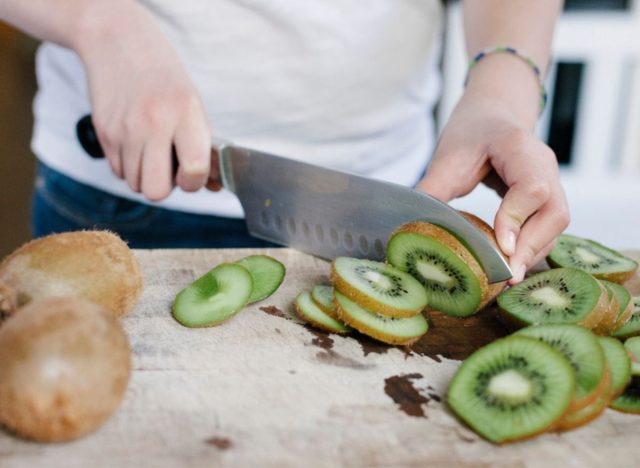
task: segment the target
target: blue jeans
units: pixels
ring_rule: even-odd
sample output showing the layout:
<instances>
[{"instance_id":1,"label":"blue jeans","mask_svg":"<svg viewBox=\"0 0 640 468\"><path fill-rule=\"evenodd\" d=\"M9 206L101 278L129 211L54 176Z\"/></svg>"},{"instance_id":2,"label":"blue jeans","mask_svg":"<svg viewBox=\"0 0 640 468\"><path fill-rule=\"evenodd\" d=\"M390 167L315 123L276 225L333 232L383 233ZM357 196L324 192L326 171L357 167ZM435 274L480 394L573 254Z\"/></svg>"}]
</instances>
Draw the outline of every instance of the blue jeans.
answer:
<instances>
[{"instance_id":1,"label":"blue jeans","mask_svg":"<svg viewBox=\"0 0 640 468\"><path fill-rule=\"evenodd\" d=\"M40 237L48 234L85 229L107 229L117 233L133 248L221 248L272 247L272 243L254 238L249 235L244 220L206 215L193 214L160 208L113 195L78 182L58 172L39 162L32 206L32 237Z\"/></svg>"}]
</instances>

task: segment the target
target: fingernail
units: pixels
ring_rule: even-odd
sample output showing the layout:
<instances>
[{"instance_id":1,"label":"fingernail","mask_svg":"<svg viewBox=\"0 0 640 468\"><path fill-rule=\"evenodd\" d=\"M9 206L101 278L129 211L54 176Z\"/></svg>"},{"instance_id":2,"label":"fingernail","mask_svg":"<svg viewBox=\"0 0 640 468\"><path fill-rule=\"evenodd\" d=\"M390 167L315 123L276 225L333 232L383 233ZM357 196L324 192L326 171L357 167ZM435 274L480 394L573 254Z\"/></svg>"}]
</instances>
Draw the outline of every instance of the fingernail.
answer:
<instances>
[{"instance_id":1,"label":"fingernail","mask_svg":"<svg viewBox=\"0 0 640 468\"><path fill-rule=\"evenodd\" d=\"M185 174L190 175L199 175L207 172L207 164L200 161L186 161L181 163L181 169Z\"/></svg>"},{"instance_id":2,"label":"fingernail","mask_svg":"<svg viewBox=\"0 0 640 468\"><path fill-rule=\"evenodd\" d=\"M515 251L516 241L516 236L514 232L513 231L509 231L506 236L504 243L503 249L505 254L509 256L513 255Z\"/></svg>"}]
</instances>

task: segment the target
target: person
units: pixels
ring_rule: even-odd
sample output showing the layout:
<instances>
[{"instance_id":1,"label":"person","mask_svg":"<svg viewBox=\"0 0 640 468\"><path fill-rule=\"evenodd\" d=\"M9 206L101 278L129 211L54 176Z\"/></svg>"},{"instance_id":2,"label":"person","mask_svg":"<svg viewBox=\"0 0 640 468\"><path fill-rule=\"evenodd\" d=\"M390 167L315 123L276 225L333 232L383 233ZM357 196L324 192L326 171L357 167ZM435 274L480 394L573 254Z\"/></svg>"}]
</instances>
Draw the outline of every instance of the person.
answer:
<instances>
[{"instance_id":1,"label":"person","mask_svg":"<svg viewBox=\"0 0 640 468\"><path fill-rule=\"evenodd\" d=\"M96 0L32 1L6 0L0 3L0 17L44 42L36 57L39 88L34 105L35 123L32 147L40 162L33 209L33 235L98 226L116 230L135 247L261 246L245 232L241 208L231 194L220 188L210 154L211 135L222 136L241 145L371 177L413 186L446 202L468 193L483 180L504 196L493 223L499 245L510 258L514 284L553 247L554 239L568 226L569 216L554 153L532 133L539 111L540 89L534 62L543 76L561 1L500 0L463 1L466 46L471 56L489 48L475 60L462 96L435 146L431 114L438 92L437 64L444 11L439 0L311 0L303 3L290 0ZM107 161L93 161L84 154L73 133L77 119L91 112ZM174 145L179 163L174 186L170 153ZM507 45L520 53L498 53L496 45Z\"/></svg>"}]
</instances>

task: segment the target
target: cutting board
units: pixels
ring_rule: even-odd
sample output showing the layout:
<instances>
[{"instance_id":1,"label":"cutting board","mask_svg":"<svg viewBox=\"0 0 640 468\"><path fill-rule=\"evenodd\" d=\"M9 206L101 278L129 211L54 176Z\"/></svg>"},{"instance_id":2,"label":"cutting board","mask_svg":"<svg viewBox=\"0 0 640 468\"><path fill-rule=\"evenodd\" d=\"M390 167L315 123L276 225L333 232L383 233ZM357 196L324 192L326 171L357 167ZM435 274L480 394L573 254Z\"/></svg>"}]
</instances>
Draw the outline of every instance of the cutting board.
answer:
<instances>
[{"instance_id":1,"label":"cutting board","mask_svg":"<svg viewBox=\"0 0 640 468\"><path fill-rule=\"evenodd\" d=\"M327 281L328 263L290 249L260 250L161 250L135 251L144 271L145 287L138 306L122 320L132 346L134 370L124 402L115 415L94 434L72 443L47 445L26 442L0 431L0 467L146 467L259 466L475 466L629 466L640 461L640 417L609 411L587 427L564 434L546 434L530 441L499 447L487 443L461 424L444 404L447 385L461 360L480 346L506 334L492 307L470 319L458 320L431 313L429 333L410 348L384 346L358 334L345 337L316 331L297 320L291 304L297 293ZM274 296L247 308L222 326L204 329L186 329L173 320L170 312L173 298L184 286L220 262L233 261L251 253L265 253L279 259L288 267L284 283ZM636 277L629 283L635 294L640 293L640 280Z\"/></svg>"}]
</instances>

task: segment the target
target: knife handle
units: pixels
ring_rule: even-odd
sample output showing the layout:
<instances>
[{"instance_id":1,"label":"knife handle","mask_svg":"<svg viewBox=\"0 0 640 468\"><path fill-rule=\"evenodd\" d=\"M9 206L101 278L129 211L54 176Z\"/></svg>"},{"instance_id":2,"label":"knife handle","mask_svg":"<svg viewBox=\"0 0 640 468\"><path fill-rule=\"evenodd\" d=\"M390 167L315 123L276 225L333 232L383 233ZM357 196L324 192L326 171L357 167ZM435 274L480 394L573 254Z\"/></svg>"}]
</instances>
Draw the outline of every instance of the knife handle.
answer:
<instances>
[{"instance_id":1,"label":"knife handle","mask_svg":"<svg viewBox=\"0 0 640 468\"><path fill-rule=\"evenodd\" d=\"M79 142L87 154L92 158L97 159L101 159L105 157L104 151L100 144L95 128L93 124L91 115L89 113L80 119L79 119L76 125L76 134ZM179 164L176 151L174 146L172 146L172 172L175 177Z\"/></svg>"}]
</instances>

